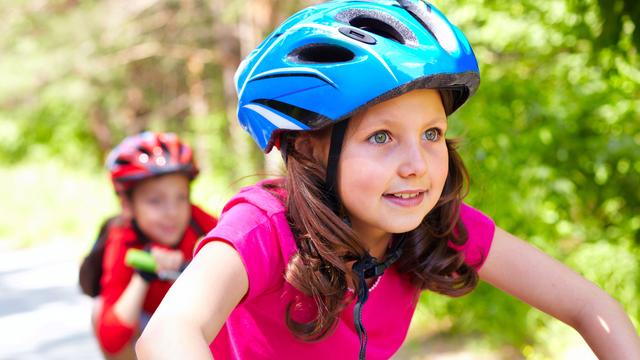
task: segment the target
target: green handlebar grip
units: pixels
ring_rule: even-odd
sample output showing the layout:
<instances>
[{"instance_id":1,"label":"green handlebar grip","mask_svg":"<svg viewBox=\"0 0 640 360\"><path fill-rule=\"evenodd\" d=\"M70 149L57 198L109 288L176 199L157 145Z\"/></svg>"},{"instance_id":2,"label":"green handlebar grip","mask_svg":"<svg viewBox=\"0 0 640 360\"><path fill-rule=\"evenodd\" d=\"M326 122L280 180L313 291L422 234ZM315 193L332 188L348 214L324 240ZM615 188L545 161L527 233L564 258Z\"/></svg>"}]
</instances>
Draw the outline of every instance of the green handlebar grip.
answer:
<instances>
[{"instance_id":1,"label":"green handlebar grip","mask_svg":"<svg viewBox=\"0 0 640 360\"><path fill-rule=\"evenodd\" d=\"M126 254L125 259L125 263L129 266L139 270L154 273L156 272L156 265L155 260L151 254L143 250L137 249L129 249Z\"/></svg>"}]
</instances>

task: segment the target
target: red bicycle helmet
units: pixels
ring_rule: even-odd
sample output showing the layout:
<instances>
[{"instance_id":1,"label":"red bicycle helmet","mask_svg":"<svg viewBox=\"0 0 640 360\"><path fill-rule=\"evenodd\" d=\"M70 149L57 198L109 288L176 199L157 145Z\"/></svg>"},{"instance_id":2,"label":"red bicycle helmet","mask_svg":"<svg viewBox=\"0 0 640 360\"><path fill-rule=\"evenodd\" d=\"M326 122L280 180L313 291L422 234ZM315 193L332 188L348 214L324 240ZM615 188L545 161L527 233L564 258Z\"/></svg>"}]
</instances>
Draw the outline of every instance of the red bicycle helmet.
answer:
<instances>
[{"instance_id":1,"label":"red bicycle helmet","mask_svg":"<svg viewBox=\"0 0 640 360\"><path fill-rule=\"evenodd\" d=\"M137 182L150 177L179 172L184 173L192 180L200 173L194 161L192 149L187 145L181 142L177 135L173 133L155 133L146 131L126 138L109 153L106 165L110 173L113 184L117 193L122 193L132 188Z\"/></svg>"}]
</instances>

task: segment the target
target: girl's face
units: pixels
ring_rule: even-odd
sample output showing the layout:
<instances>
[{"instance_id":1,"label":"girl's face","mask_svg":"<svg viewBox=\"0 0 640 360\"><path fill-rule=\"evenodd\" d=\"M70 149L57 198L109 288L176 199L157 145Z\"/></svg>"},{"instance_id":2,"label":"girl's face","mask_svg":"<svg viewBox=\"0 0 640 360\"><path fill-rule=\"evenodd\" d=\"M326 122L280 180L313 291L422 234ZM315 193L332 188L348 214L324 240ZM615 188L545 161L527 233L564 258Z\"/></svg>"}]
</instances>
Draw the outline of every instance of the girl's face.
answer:
<instances>
[{"instance_id":1,"label":"girl's face","mask_svg":"<svg viewBox=\"0 0 640 360\"><path fill-rule=\"evenodd\" d=\"M191 212L190 202L189 179L185 174L174 173L144 180L137 184L129 200L124 202L125 211L135 218L140 230L152 240L167 246L174 246L179 243L189 223Z\"/></svg>"},{"instance_id":2,"label":"girl's face","mask_svg":"<svg viewBox=\"0 0 640 360\"><path fill-rule=\"evenodd\" d=\"M357 114L351 119L346 133L339 164L339 195L352 223L353 228L362 239L371 240L388 237L389 233L402 233L415 229L440 198L448 172L448 152L444 137L447 127L446 114L438 91L428 89L413 91L371 107Z\"/></svg>"}]
</instances>

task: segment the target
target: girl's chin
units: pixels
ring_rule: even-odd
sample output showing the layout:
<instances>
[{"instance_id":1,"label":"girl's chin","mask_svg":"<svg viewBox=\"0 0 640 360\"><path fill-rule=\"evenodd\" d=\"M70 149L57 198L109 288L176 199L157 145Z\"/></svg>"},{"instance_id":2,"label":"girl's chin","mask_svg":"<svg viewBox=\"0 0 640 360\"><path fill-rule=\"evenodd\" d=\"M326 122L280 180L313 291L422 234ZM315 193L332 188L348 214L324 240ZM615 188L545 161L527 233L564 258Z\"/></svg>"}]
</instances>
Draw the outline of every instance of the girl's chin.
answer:
<instances>
[{"instance_id":1,"label":"girl's chin","mask_svg":"<svg viewBox=\"0 0 640 360\"><path fill-rule=\"evenodd\" d=\"M422 220L421 218L420 220L408 222L407 220L394 224L389 224L386 229L389 233L393 233L396 234L409 232L416 229L420 224L421 224Z\"/></svg>"},{"instance_id":2,"label":"girl's chin","mask_svg":"<svg viewBox=\"0 0 640 360\"><path fill-rule=\"evenodd\" d=\"M162 237L158 237L153 239L155 242L165 246L172 247L178 244L180 240L180 237L162 236Z\"/></svg>"}]
</instances>

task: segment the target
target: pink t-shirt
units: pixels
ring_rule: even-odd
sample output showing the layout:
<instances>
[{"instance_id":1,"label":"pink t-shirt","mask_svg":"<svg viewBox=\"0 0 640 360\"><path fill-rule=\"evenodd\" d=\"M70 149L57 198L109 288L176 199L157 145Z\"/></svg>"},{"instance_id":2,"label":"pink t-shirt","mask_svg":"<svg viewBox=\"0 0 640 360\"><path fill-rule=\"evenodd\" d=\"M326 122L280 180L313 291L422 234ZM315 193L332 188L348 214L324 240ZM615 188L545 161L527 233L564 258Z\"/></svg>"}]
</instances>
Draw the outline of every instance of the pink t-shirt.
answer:
<instances>
[{"instance_id":1,"label":"pink t-shirt","mask_svg":"<svg viewBox=\"0 0 640 360\"><path fill-rule=\"evenodd\" d=\"M296 250L296 244L286 218L284 204L258 184L243 189L229 201L223 210L218 224L196 248L196 253L207 243L213 241L225 241L235 248L242 258L249 280L249 292L231 314L210 347L215 360L232 359L357 359L360 346L353 318L353 301L342 313L334 332L318 342L304 342L294 337L287 327L285 320L286 307L294 298L302 299L303 305L291 311L293 319L300 321L310 321L315 313L313 300L305 296L285 281L284 275L288 261ZM366 351L367 359L388 359L399 349L405 338L420 292L395 270L393 266L384 273L370 293L362 312L362 320L368 336ZM493 221L482 213L466 205L462 205L461 216L469 234L467 244L457 249L464 252L467 263L479 268L488 254L495 228Z\"/></svg>"}]
</instances>

